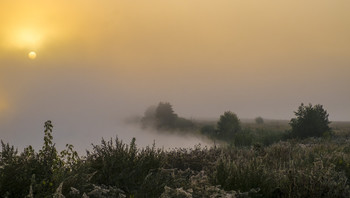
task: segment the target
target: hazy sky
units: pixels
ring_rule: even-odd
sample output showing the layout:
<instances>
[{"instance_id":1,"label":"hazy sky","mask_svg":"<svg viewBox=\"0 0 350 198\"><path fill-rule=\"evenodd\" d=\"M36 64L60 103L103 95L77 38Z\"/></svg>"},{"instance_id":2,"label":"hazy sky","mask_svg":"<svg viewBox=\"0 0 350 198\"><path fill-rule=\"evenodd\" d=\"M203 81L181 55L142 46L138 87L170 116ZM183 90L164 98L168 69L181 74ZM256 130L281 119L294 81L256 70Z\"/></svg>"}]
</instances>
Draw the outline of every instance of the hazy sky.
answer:
<instances>
[{"instance_id":1,"label":"hazy sky","mask_svg":"<svg viewBox=\"0 0 350 198\"><path fill-rule=\"evenodd\" d=\"M44 120L51 119L58 130L62 131L61 139L70 139L88 133L92 136L105 136L107 131L113 134L121 119L129 115L140 114L150 105L163 101L172 103L177 113L186 117L217 117L228 109L236 113L241 118L253 118L257 116L279 119L290 119L300 103L323 104L330 115L331 120L350 120L350 1L346 0L152 0L73 0L50 1L44 0L0 0L0 139L23 143L35 134L42 134ZM37 58L31 61L27 55L31 51L37 52Z\"/></svg>"}]
</instances>

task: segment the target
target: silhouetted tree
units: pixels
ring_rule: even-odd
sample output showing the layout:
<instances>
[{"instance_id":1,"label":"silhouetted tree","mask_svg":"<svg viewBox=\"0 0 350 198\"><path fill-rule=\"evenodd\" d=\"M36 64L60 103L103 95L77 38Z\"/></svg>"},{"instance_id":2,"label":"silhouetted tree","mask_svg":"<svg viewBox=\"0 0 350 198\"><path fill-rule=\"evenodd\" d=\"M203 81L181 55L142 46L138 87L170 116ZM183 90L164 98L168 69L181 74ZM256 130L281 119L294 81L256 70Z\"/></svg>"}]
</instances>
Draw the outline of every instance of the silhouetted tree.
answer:
<instances>
[{"instance_id":1,"label":"silhouetted tree","mask_svg":"<svg viewBox=\"0 0 350 198\"><path fill-rule=\"evenodd\" d=\"M258 124L263 124L264 122L263 118L259 116L260 117L255 118L255 122Z\"/></svg>"},{"instance_id":2,"label":"silhouetted tree","mask_svg":"<svg viewBox=\"0 0 350 198\"><path fill-rule=\"evenodd\" d=\"M223 115L220 116L220 119L217 124L218 134L219 137L224 138L231 138L235 135L234 134L241 131L241 126L240 121L235 113L234 113L230 111L226 111Z\"/></svg>"},{"instance_id":3,"label":"silhouetted tree","mask_svg":"<svg viewBox=\"0 0 350 198\"><path fill-rule=\"evenodd\" d=\"M160 102L157 107L155 112L155 116L157 123L157 127L160 128L173 128L178 117L174 112L171 104L167 102L163 103L164 102Z\"/></svg>"},{"instance_id":4,"label":"silhouetted tree","mask_svg":"<svg viewBox=\"0 0 350 198\"><path fill-rule=\"evenodd\" d=\"M142 126L143 127L145 128L151 126L151 127L155 127L156 125L156 111L157 107L152 105L153 106L148 107L145 112L144 115L141 120Z\"/></svg>"},{"instance_id":5,"label":"silhouetted tree","mask_svg":"<svg viewBox=\"0 0 350 198\"><path fill-rule=\"evenodd\" d=\"M326 110L324 110L322 105L318 104L314 106L313 107L311 103L310 105L306 106L302 103L299 107L297 111L295 112L296 118L292 118L289 124L292 128L292 129L291 133L293 137L298 137L302 138L311 137L318 137L322 136L325 132L331 132L331 128L329 126L330 122L328 119L329 114L328 114Z\"/></svg>"},{"instance_id":6,"label":"silhouetted tree","mask_svg":"<svg viewBox=\"0 0 350 198\"><path fill-rule=\"evenodd\" d=\"M144 115L141 120L141 123L144 128L150 127L155 128L162 130L189 130L194 129L195 125L193 121L185 118L180 117L176 114L175 114L171 104L167 102L161 102L156 106L151 106L145 111Z\"/></svg>"}]
</instances>

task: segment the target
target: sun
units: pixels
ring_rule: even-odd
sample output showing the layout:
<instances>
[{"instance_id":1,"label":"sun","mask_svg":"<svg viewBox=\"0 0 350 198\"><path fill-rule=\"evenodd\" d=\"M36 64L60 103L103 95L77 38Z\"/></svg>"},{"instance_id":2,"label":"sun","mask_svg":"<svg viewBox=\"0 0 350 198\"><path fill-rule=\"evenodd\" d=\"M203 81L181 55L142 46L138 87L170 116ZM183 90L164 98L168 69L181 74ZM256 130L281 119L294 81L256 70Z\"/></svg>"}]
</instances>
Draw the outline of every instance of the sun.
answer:
<instances>
[{"instance_id":1,"label":"sun","mask_svg":"<svg viewBox=\"0 0 350 198\"><path fill-rule=\"evenodd\" d=\"M33 60L36 59L37 55L36 52L32 51L28 53L28 58Z\"/></svg>"}]
</instances>

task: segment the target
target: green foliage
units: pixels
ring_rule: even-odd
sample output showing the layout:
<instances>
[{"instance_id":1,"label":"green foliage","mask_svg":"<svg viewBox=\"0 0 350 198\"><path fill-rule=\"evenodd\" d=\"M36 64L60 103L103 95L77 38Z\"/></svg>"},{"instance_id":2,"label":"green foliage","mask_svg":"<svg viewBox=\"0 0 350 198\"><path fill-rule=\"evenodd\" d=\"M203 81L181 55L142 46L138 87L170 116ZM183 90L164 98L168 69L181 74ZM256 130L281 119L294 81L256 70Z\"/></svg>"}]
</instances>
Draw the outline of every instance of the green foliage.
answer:
<instances>
[{"instance_id":1,"label":"green foliage","mask_svg":"<svg viewBox=\"0 0 350 198\"><path fill-rule=\"evenodd\" d=\"M250 146L252 145L254 139L252 138L254 138L253 134L248 131L244 131L239 133L234 134L234 145L239 147Z\"/></svg>"},{"instance_id":2,"label":"green foliage","mask_svg":"<svg viewBox=\"0 0 350 198\"><path fill-rule=\"evenodd\" d=\"M8 143L6 144L2 141L1 140L2 151L0 154L0 195L1 197L10 196L19 196L23 195L19 192L14 191L19 188L17 186L18 182L9 182L14 180L15 179L21 184L23 184L22 178L17 175L17 171L19 167L19 162L20 160L18 156L18 151L14 147L9 145Z\"/></svg>"},{"instance_id":3,"label":"green foliage","mask_svg":"<svg viewBox=\"0 0 350 198\"><path fill-rule=\"evenodd\" d=\"M69 177L72 173L73 169L79 160L77 153L73 149L72 145L68 146L68 150L62 151L60 157L58 154L53 141L52 131L53 127L51 121L46 121L44 127L44 143L41 149L37 154L31 146L29 146L19 155L12 145L2 143L2 151L0 155L1 156L0 165L3 169L0 174L0 196L8 195L10 197L24 197L29 194L31 194L36 197L46 197L52 195L63 181L69 181ZM28 192L31 188L31 193Z\"/></svg>"},{"instance_id":4,"label":"green foliage","mask_svg":"<svg viewBox=\"0 0 350 198\"><path fill-rule=\"evenodd\" d=\"M137 150L134 137L129 146L125 144L120 140L117 137L114 142L112 139L108 141L102 140L100 145L93 145L93 153L88 153L86 161L86 166L87 164L90 173L94 173L91 182L98 185L117 186L129 194L136 192L139 188L147 174L149 170L161 167L162 151L157 149L153 146L152 148L148 147L141 150Z\"/></svg>"},{"instance_id":5,"label":"green foliage","mask_svg":"<svg viewBox=\"0 0 350 198\"><path fill-rule=\"evenodd\" d=\"M219 131L215 128L214 124L209 125L208 123L200 128L200 133L206 136L211 139L213 139L215 145L215 140L220 139L225 142L231 145L238 147L250 146L256 143L258 143L266 146L270 145L279 141L286 140L287 133L286 131L288 128L288 123L286 122L285 124L275 123L256 124L248 123L241 123L241 130L233 135L233 137L229 138L225 138L223 139L220 135Z\"/></svg>"},{"instance_id":6,"label":"green foliage","mask_svg":"<svg viewBox=\"0 0 350 198\"><path fill-rule=\"evenodd\" d=\"M38 159L39 165L41 168L41 172L36 174L36 178L41 179L39 180L40 184L37 186L43 194L46 194L46 189L48 189L49 193L54 192L56 185L58 185L57 181L54 180L57 178L53 177L57 175L60 170L61 166L61 162L58 156L57 149L56 151L55 145L52 140L53 140L52 132L53 126L50 120L45 122L44 127L45 128L44 133L44 144L38 154Z\"/></svg>"},{"instance_id":7,"label":"green foliage","mask_svg":"<svg viewBox=\"0 0 350 198\"><path fill-rule=\"evenodd\" d=\"M117 138L108 141L102 140L100 145L93 145L93 150L83 157L79 157L71 145L67 145L65 149L58 154L52 140L52 122L45 122L44 146L38 153L30 146L20 153L14 147L1 141L0 164L0 197L71 197L75 198L88 197L221 197L350 197L349 179L350 175L350 150L348 133L343 132L329 138L317 138L295 139L273 143L269 142L265 144L258 142L266 136L273 139L277 132L270 129L256 128L248 128L234 134L235 147L222 147L202 148L198 145L191 149L175 149L168 151L156 149L155 145L141 149L137 148L135 138L127 145Z\"/></svg>"},{"instance_id":8,"label":"green foliage","mask_svg":"<svg viewBox=\"0 0 350 198\"><path fill-rule=\"evenodd\" d=\"M326 110L324 110L322 105L317 104L319 105L312 106L310 103L307 107L302 103L299 107L297 111L295 112L296 118L292 118L290 122L290 127L291 125L292 129L291 133L293 137L303 138L310 137L321 137L323 134L331 131L331 128L329 126L330 122L328 119L329 114L328 114Z\"/></svg>"},{"instance_id":9,"label":"green foliage","mask_svg":"<svg viewBox=\"0 0 350 198\"><path fill-rule=\"evenodd\" d=\"M261 193L267 197L277 197L275 196L285 197L348 197L350 192L347 180L348 176L343 171L337 170L335 164L340 159L334 156L341 156L343 152L335 151L343 147L347 144L339 145L339 142L327 142L326 147L324 143L308 144L310 145L300 144L295 145L293 142L284 142L265 147L258 146L253 149L233 149L229 152L225 151L216 165L215 170L210 176L214 184L222 185L225 190L247 191L259 188ZM346 155L346 161L343 156L341 163L346 163L350 156Z\"/></svg>"},{"instance_id":10,"label":"green foliage","mask_svg":"<svg viewBox=\"0 0 350 198\"><path fill-rule=\"evenodd\" d=\"M221 151L213 148L208 149L206 147L202 149L199 144L193 149L188 149L180 148L171 150L173 151L168 151L165 156L164 162L164 167L168 169L177 169L184 170L189 169L197 171L205 170L212 165L212 163L216 161L217 156L219 156Z\"/></svg>"},{"instance_id":11,"label":"green foliage","mask_svg":"<svg viewBox=\"0 0 350 198\"><path fill-rule=\"evenodd\" d=\"M218 137L223 138L223 139L226 138L232 139L236 133L240 132L241 130L241 126L240 121L237 116L237 115L230 111L226 111L223 115L220 116L220 119L217 124L218 133Z\"/></svg>"}]
</instances>

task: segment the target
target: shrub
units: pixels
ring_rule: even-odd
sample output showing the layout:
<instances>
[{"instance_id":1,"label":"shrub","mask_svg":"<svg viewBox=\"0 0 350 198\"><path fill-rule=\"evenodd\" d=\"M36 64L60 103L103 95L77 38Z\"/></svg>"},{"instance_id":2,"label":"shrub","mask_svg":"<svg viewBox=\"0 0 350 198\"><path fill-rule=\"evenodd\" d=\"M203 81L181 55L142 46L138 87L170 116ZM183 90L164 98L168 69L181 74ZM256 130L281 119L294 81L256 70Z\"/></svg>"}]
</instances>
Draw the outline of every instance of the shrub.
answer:
<instances>
[{"instance_id":1,"label":"shrub","mask_svg":"<svg viewBox=\"0 0 350 198\"><path fill-rule=\"evenodd\" d=\"M310 103L307 107L302 103L299 107L297 111L295 112L296 118L292 118L289 124L292 128L292 129L291 133L293 137L305 138L308 137L321 137L323 134L331 131L331 128L329 126L330 122L328 119L329 114L328 114L326 110L324 110L322 105L317 104L319 105L312 106Z\"/></svg>"},{"instance_id":2,"label":"shrub","mask_svg":"<svg viewBox=\"0 0 350 198\"><path fill-rule=\"evenodd\" d=\"M0 154L0 196L17 197L25 197L29 192L29 188L36 197L44 197L52 195L56 190L63 180L69 182L72 171L79 159L76 152L74 151L72 145L67 145L68 149L61 152L59 156L53 142L52 129L53 127L51 121L46 121L44 127L45 128L44 135L44 144L39 152L35 152L33 148L29 145L19 156L17 151L14 147L3 143L1 140L2 146L2 150Z\"/></svg>"},{"instance_id":3,"label":"shrub","mask_svg":"<svg viewBox=\"0 0 350 198\"><path fill-rule=\"evenodd\" d=\"M146 149L138 150L135 143L135 138L131 141L130 145L127 145L117 138L113 141L112 139L108 141L102 140L101 145L93 145L93 153L88 153L86 165L87 165L90 173L95 173L92 178L91 182L98 185L115 186L130 194L134 193L138 189L150 169L160 168L162 156L162 151L158 149L146 147Z\"/></svg>"}]
</instances>

